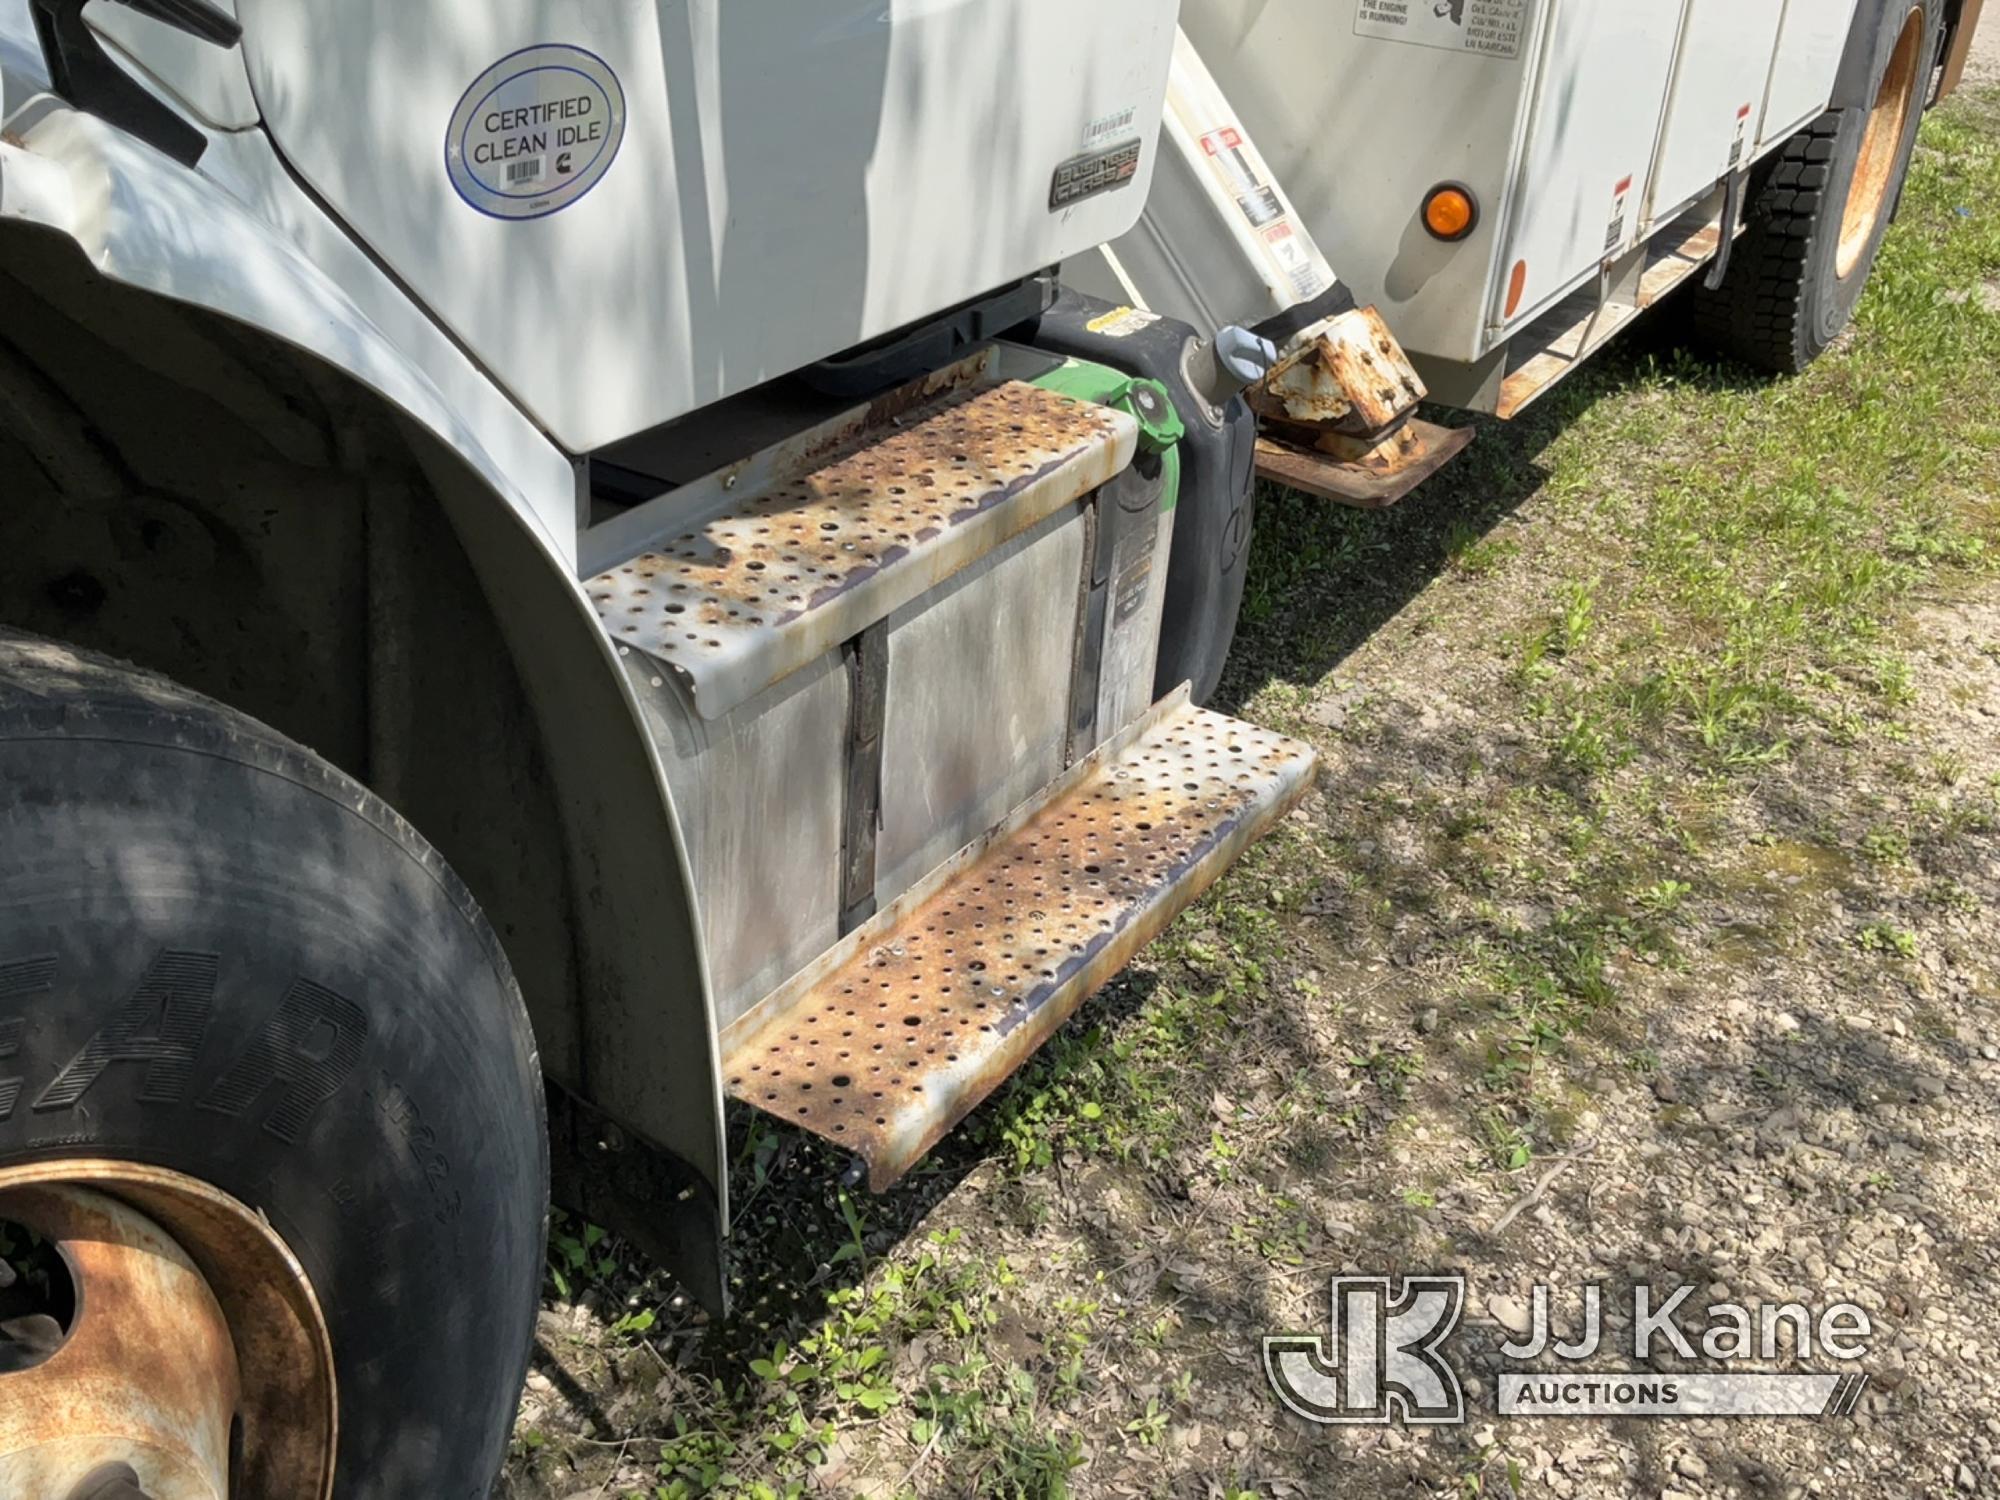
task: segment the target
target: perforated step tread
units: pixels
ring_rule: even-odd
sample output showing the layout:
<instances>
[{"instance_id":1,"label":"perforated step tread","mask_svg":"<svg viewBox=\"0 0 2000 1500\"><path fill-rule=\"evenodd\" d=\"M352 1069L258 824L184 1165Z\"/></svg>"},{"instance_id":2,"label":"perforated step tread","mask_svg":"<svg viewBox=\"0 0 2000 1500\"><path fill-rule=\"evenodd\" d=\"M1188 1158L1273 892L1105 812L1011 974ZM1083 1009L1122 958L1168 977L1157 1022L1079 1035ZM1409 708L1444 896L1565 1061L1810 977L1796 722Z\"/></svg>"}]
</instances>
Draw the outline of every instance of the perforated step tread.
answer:
<instances>
[{"instance_id":1,"label":"perforated step tread","mask_svg":"<svg viewBox=\"0 0 2000 1500\"><path fill-rule=\"evenodd\" d=\"M801 474L726 497L722 508L688 520L679 534L588 581L586 587L611 637L664 661L688 683L700 713L714 719L961 570L997 546L1109 480L1129 463L1136 447L1137 423L1125 413L1014 380L947 394Z\"/></svg>"},{"instance_id":2,"label":"perforated step tread","mask_svg":"<svg viewBox=\"0 0 2000 1500\"><path fill-rule=\"evenodd\" d=\"M1022 1062L1304 792L1315 770L1315 753L1305 745L1175 699L1164 704L1138 728L1079 766L1040 801L864 926L738 1023L725 1039L725 1074L731 1094L856 1153L867 1163L873 1189L888 1187Z\"/></svg>"}]
</instances>

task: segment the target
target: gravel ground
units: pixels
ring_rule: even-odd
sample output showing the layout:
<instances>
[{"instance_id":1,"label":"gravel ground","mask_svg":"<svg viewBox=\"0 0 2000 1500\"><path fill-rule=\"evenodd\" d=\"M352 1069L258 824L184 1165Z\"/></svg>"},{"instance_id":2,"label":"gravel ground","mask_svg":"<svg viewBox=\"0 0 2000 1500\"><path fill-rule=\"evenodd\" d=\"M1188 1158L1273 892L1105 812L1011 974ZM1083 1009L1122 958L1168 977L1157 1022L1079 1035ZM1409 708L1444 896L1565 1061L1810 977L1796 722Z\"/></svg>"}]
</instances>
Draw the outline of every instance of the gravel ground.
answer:
<instances>
[{"instance_id":1,"label":"gravel ground","mask_svg":"<svg viewBox=\"0 0 2000 1500\"><path fill-rule=\"evenodd\" d=\"M1739 877L1682 916L1712 936L1709 958L1682 970L1612 965L1649 1070L1579 1066L1570 1141L1519 1197L1492 1179L1464 1181L1447 1130L1418 1123L1388 1155L1403 1181L1430 1169L1449 1184L1408 1248L1385 1253L1379 1194L1342 1210L1323 1227L1354 1270L1429 1264L1462 1265L1473 1281L1465 1374L1475 1405L1501 1363L1493 1346L1524 1327L1531 1283L1556 1287L1557 1329L1572 1328L1578 1288L1597 1281L1613 1306L1628 1285L1704 1287L1694 1300L1857 1301L1874 1321L1869 1389L1851 1422L1476 1422L1466 1433L1315 1432L1268 1412L1252 1441L1306 1453L1302 1493L1366 1494L1388 1474L1353 1483L1348 1460L1392 1455L1403 1485L1473 1472L1503 1495L1510 1470L1524 1492L1560 1495L1918 1495L2000 1491L2000 1387L1992 1368L2000 1325L1991 1302L2000 1236L1993 1185L2000 1160L1993 1092L2000 1081L2000 971L1991 966L2000 880L1989 839L1944 862L1976 903L1922 921L1914 965L1888 979L1852 939L1893 897L1826 850L1858 844L1881 811L1868 771L1838 753L1824 763L1797 766L1760 800L1810 811L1826 843L1770 841L1768 819L1738 807L1713 842L1742 851ZM1989 599L1927 609L1912 624L1922 640L1911 727L1935 751L1964 756L1969 785L2000 775L2000 606ZM1374 702L1378 722L1407 722L1440 757L1497 748L1482 708L1492 700L1449 654L1387 642L1364 649L1342 674L1394 684ZM1390 1034L1398 1005L1421 1006L1433 990L1392 980L1379 1023ZM1309 1295L1296 1314L1307 1325L1321 1321ZM1420 1010L1414 1028L1453 1029ZM1489 1227L1511 1210L1513 1224L1496 1238Z\"/></svg>"},{"instance_id":2,"label":"gravel ground","mask_svg":"<svg viewBox=\"0 0 2000 1500\"><path fill-rule=\"evenodd\" d=\"M2000 1494L2000 1113L2000 391L1999 100L1966 99L1933 124L1891 250L1852 337L1799 382L1758 382L1641 339L1475 445L1417 506L1366 518L1266 494L1244 627L1222 694L1228 711L1314 740L1326 769L1310 799L892 1195L869 1199L839 1189L841 1162L809 1140L738 1118L738 1316L712 1326L625 1248L565 1220L504 1496L517 1500L693 1495L1335 1497L1536 1495L1673 1500ZM1816 1420L1498 1419L1494 1383L1537 1282L1555 1287L1557 1332L1573 1332L1579 1288L1699 1287L1693 1300L1855 1302L1868 1312L1867 1388L1851 1417ZM1330 1274L1463 1273L1468 1315L1446 1348L1471 1412L1458 1427L1315 1426L1277 1403L1260 1368L1263 1334L1325 1328ZM1614 1311L1601 1367L1628 1365ZM1785 1344L1770 1369L1829 1369Z\"/></svg>"}]
</instances>

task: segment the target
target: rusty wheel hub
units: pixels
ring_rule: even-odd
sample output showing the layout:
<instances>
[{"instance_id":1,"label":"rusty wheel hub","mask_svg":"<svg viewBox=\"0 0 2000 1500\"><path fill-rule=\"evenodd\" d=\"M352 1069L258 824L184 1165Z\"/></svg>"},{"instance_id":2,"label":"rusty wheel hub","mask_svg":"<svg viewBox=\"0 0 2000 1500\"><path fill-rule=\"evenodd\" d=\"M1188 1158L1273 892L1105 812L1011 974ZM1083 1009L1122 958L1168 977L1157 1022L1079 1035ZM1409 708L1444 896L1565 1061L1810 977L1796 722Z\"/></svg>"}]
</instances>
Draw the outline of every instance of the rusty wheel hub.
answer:
<instances>
[{"instance_id":1,"label":"rusty wheel hub","mask_svg":"<svg viewBox=\"0 0 2000 1500\"><path fill-rule=\"evenodd\" d=\"M1892 196L1896 165L1906 125L1919 97L1919 60L1924 49L1923 10L1913 7L1908 13L1871 110L1844 212L1836 256L1836 275L1845 280L1860 262Z\"/></svg>"},{"instance_id":2,"label":"rusty wheel hub","mask_svg":"<svg viewBox=\"0 0 2000 1500\"><path fill-rule=\"evenodd\" d=\"M69 1500L225 1500L233 1496L326 1497L331 1491L336 1413L330 1343L305 1273L260 1215L234 1199L180 1174L130 1163L67 1161L0 1170L0 1219L29 1231L42 1242L39 1268L20 1279L0 1261L0 1495Z\"/></svg>"}]
</instances>

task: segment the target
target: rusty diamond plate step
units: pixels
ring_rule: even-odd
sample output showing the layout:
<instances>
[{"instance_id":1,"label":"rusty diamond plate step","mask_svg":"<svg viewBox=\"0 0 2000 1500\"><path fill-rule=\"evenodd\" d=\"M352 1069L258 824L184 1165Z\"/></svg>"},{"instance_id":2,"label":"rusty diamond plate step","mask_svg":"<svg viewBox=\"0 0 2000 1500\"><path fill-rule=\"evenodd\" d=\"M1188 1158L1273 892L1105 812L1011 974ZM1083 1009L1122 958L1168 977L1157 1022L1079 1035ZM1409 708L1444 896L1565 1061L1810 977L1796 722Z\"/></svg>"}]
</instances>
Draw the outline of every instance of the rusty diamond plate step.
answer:
<instances>
[{"instance_id":1,"label":"rusty diamond plate step","mask_svg":"<svg viewBox=\"0 0 2000 1500\"><path fill-rule=\"evenodd\" d=\"M1316 766L1308 746L1187 704L1184 691L1071 771L1054 788L849 937L736 1024L724 1039L725 1073L733 1095L858 1154L877 1192L894 1183L1305 792Z\"/></svg>"},{"instance_id":2,"label":"rusty diamond plate step","mask_svg":"<svg viewBox=\"0 0 2000 1500\"><path fill-rule=\"evenodd\" d=\"M613 639L663 660L688 683L703 717L716 718L1115 476L1129 463L1136 446L1137 424L1128 414L1013 380L944 395L813 469L737 494L660 543L585 585Z\"/></svg>"}]
</instances>

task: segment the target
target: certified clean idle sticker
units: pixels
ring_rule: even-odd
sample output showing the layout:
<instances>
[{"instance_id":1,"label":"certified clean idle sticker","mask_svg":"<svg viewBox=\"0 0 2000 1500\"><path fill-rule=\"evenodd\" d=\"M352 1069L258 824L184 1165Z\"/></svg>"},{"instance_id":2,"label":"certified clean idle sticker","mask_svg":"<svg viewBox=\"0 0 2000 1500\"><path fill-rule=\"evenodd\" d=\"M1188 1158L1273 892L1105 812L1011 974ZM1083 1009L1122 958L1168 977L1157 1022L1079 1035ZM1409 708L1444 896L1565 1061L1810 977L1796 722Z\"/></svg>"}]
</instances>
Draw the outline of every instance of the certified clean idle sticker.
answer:
<instances>
[{"instance_id":1,"label":"certified clean idle sticker","mask_svg":"<svg viewBox=\"0 0 2000 1500\"><path fill-rule=\"evenodd\" d=\"M623 90L613 70L598 56L572 45L547 44L516 51L492 65L470 85L452 114L446 141L446 166L453 187L470 206L497 219L534 219L556 213L585 195L608 172L622 143L626 114Z\"/></svg>"}]
</instances>

